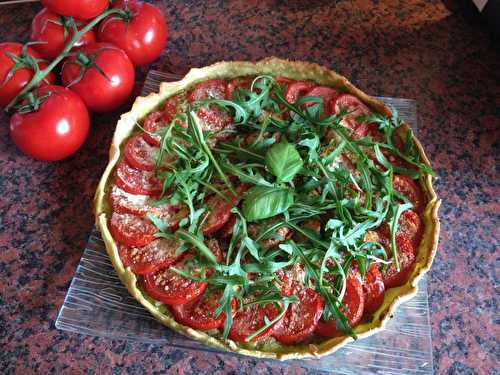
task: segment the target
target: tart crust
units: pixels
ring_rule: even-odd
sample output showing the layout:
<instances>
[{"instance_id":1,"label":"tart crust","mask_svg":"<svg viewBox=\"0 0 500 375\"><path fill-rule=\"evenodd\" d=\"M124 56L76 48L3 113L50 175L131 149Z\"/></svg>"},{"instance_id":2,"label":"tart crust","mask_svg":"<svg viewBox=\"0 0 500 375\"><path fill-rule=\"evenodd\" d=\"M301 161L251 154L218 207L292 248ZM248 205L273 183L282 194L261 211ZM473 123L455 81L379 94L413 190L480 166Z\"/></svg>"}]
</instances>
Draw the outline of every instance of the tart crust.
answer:
<instances>
[{"instance_id":1,"label":"tart crust","mask_svg":"<svg viewBox=\"0 0 500 375\"><path fill-rule=\"evenodd\" d=\"M97 227L101 234L110 258L119 277L131 294L136 299L160 322L175 331L204 343L212 347L255 357L283 360L325 356L331 354L354 339L346 336L327 339L318 343L287 346L276 343L262 345L257 348L247 347L230 340L225 340L177 323L167 309L161 309L142 291L138 287L138 278L129 268L125 268L119 256L117 245L110 233L108 226L108 220L111 211L107 202L107 192L113 181L113 171L121 156L124 141L131 135L137 122L141 121L147 114L159 107L166 99L182 90L189 89L198 83L210 79L231 79L239 76L267 74L301 80L310 80L322 85L334 87L357 97L375 112L390 116L390 110L383 102L367 95L352 84L344 77L326 68L313 63L295 62L272 57L256 62L221 62L202 68L191 69L181 81L162 83L158 93L153 93L145 97L137 97L130 111L121 116L116 127L109 153L109 162L102 176L95 195L95 214ZM386 290L383 303L374 314L371 322L358 325L353 329L359 338L370 336L381 330L392 316L397 306L416 295L418 282L430 268L437 249L440 226L438 212L440 204L432 185L432 176L426 175L418 181L424 192L427 203L423 215L425 230L420 244L415 266L410 278L404 285ZM424 163L431 165L419 141L413 138ZM409 126L404 123L402 133L408 132Z\"/></svg>"}]
</instances>

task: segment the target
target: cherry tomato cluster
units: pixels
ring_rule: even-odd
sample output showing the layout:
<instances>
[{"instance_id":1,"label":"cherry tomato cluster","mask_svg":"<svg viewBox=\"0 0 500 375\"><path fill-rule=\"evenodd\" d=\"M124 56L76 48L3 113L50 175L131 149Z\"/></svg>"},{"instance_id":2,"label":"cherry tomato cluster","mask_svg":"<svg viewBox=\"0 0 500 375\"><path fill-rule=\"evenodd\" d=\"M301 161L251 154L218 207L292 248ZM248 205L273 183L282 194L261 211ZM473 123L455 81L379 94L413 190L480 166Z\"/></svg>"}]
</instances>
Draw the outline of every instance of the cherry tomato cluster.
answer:
<instances>
[{"instance_id":1,"label":"cherry tomato cluster","mask_svg":"<svg viewBox=\"0 0 500 375\"><path fill-rule=\"evenodd\" d=\"M54 161L64 159L77 151L86 139L89 129L89 112L107 112L117 108L126 102L133 90L135 75L134 66L149 64L159 56L167 43L167 25L162 12L154 5L137 0L101 0L41 0L44 7L34 18L32 22L30 42L24 45L10 42L0 43L0 106L13 113L10 122L10 134L17 147L31 157L41 160ZM61 85L56 85L59 78ZM54 70L60 73L57 77Z\"/></svg>"}]
</instances>

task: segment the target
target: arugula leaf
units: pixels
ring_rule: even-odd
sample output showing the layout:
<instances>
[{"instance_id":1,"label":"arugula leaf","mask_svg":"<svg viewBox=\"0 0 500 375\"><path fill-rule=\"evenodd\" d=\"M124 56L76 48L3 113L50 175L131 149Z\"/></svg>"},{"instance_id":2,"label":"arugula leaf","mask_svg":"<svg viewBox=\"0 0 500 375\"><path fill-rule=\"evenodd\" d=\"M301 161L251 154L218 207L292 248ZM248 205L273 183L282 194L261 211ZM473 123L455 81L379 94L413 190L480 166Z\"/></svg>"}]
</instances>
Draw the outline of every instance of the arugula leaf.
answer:
<instances>
[{"instance_id":1,"label":"arugula leaf","mask_svg":"<svg viewBox=\"0 0 500 375\"><path fill-rule=\"evenodd\" d=\"M294 203L294 197L293 193L290 189L278 187L255 186L248 190L243 203L242 212L247 221L256 221L272 217L284 212Z\"/></svg>"}]
</instances>

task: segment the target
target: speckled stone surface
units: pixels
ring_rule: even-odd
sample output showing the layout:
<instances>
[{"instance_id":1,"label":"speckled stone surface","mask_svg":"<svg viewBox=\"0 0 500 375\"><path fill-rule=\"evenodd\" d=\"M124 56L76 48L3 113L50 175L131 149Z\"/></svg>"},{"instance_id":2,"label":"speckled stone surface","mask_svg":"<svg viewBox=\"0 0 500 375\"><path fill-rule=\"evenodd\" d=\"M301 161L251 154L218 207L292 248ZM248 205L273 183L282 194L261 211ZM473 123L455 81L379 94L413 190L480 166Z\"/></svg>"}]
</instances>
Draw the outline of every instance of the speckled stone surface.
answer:
<instances>
[{"instance_id":1,"label":"speckled stone surface","mask_svg":"<svg viewBox=\"0 0 500 375\"><path fill-rule=\"evenodd\" d=\"M442 231L439 251L429 278L429 288L435 371L440 374L498 374L500 351L498 305L499 234L500 51L481 23L449 10L439 1L383 1L279 0L234 1L158 1L168 19L171 33L167 50L152 68L183 72L187 66L203 66L222 59L257 59L271 55L321 63L340 72L371 94L413 98L419 102L420 137L440 178L435 183L443 202L441 213ZM66 374L171 373L307 373L303 368L286 369L255 360L234 358L222 361L221 356L134 343L113 341L65 333L55 329L54 322L93 223L92 196L107 160L107 150L119 112L94 117L90 136L82 149L66 161L51 164L34 161L18 152L8 135L8 116L0 114L0 344L0 374L59 373ZM0 6L0 41L26 41L32 17L40 8L39 4L16 6ZM148 68L142 68L138 75L139 84ZM446 1L455 10L454 1Z\"/></svg>"}]
</instances>

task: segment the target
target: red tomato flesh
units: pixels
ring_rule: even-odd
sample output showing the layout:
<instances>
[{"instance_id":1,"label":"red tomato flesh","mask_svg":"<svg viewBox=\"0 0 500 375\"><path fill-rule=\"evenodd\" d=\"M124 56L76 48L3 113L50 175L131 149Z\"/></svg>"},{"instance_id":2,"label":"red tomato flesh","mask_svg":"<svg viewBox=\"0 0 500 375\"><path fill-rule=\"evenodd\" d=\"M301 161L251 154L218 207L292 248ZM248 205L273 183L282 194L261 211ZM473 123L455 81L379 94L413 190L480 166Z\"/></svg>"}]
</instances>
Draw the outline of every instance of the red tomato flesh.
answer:
<instances>
[{"instance_id":1,"label":"red tomato flesh","mask_svg":"<svg viewBox=\"0 0 500 375\"><path fill-rule=\"evenodd\" d=\"M421 189L414 180L407 176L401 175L394 175L393 179L393 183L394 189L400 193L408 198L410 202L414 205L413 210L420 214L424 210L424 198L423 193Z\"/></svg>"},{"instance_id":2,"label":"red tomato flesh","mask_svg":"<svg viewBox=\"0 0 500 375\"><path fill-rule=\"evenodd\" d=\"M224 291L220 289L209 295L205 294L194 301L178 305L172 305L170 309L176 321L182 324L198 330L208 330L222 328L224 324L226 316L223 311L218 317L215 317L215 312L219 306L219 301ZM231 304L233 312L236 310L237 306L236 300L232 299Z\"/></svg>"},{"instance_id":3,"label":"red tomato flesh","mask_svg":"<svg viewBox=\"0 0 500 375\"><path fill-rule=\"evenodd\" d=\"M299 97L304 96L306 92L308 92L314 85L312 82L308 81L297 81L288 85L288 86L285 93L285 99L290 103L295 103Z\"/></svg>"},{"instance_id":4,"label":"red tomato flesh","mask_svg":"<svg viewBox=\"0 0 500 375\"><path fill-rule=\"evenodd\" d=\"M175 251L180 245L177 241L163 238L158 238L142 247L130 247L122 245L119 246L119 251L120 257L125 267L130 267L135 274L142 275L148 274L169 266L181 258L182 254L176 254Z\"/></svg>"},{"instance_id":5,"label":"red tomato flesh","mask_svg":"<svg viewBox=\"0 0 500 375\"><path fill-rule=\"evenodd\" d=\"M368 313L374 313L382 304L384 299L385 287L382 275L379 270L377 264L372 263L368 269L362 284L364 299L364 311Z\"/></svg>"},{"instance_id":6,"label":"red tomato flesh","mask_svg":"<svg viewBox=\"0 0 500 375\"><path fill-rule=\"evenodd\" d=\"M323 97L323 113L326 115L331 115L334 111L333 104L336 98L339 94L339 92L332 88L324 86L315 86L310 90L306 92L304 96L308 96ZM310 104L316 104L315 102Z\"/></svg>"},{"instance_id":7,"label":"red tomato flesh","mask_svg":"<svg viewBox=\"0 0 500 375\"><path fill-rule=\"evenodd\" d=\"M364 298L362 284L359 276L354 273L356 272L349 272L346 282L346 290L342 302L343 307L340 308L346 316L351 327L355 327L361 320L364 309ZM320 320L317 327L316 331L319 335L327 337L334 337L344 335L344 333L337 330L335 320L330 320L326 321Z\"/></svg>"},{"instance_id":8,"label":"red tomato flesh","mask_svg":"<svg viewBox=\"0 0 500 375\"><path fill-rule=\"evenodd\" d=\"M160 148L152 146L148 143L146 141L142 135L135 135L128 140L126 144L124 152L124 156L128 163L133 167L137 169L147 171L151 171L155 170L156 164L155 158Z\"/></svg>"},{"instance_id":9,"label":"red tomato flesh","mask_svg":"<svg viewBox=\"0 0 500 375\"><path fill-rule=\"evenodd\" d=\"M66 16L70 16L84 20L92 19L106 10L109 4L109 0L42 0L42 4L56 13Z\"/></svg>"},{"instance_id":10,"label":"red tomato flesh","mask_svg":"<svg viewBox=\"0 0 500 375\"><path fill-rule=\"evenodd\" d=\"M230 339L240 342L247 342L246 339L261 328L265 326L265 322L264 318L267 317L271 321L275 319L280 313L280 309L275 303L268 303L270 304L260 305L256 304L248 306L237 312L233 319L232 325L228 335ZM273 334L280 321L278 321L266 329L250 341L254 342L261 340Z\"/></svg>"},{"instance_id":11,"label":"red tomato flesh","mask_svg":"<svg viewBox=\"0 0 500 375\"><path fill-rule=\"evenodd\" d=\"M231 203L216 194L212 195L207 199L206 204L207 209L209 209L209 216L203 224L203 233L206 235L215 232L223 227L229 220L232 214L230 211L242 198L243 193L248 189L247 185L241 184L236 190L239 196L232 196L232 194L228 193L228 198L231 198Z\"/></svg>"},{"instance_id":12,"label":"red tomato flesh","mask_svg":"<svg viewBox=\"0 0 500 375\"><path fill-rule=\"evenodd\" d=\"M207 287L207 283L195 281L184 277L173 271L168 268L164 268L156 272L150 273L144 276L144 286L146 291L150 296L159 301L171 305L185 304L198 298L203 294ZM187 271L186 262L193 258L189 255L173 265L175 268ZM197 271L192 271L193 275L197 275Z\"/></svg>"},{"instance_id":13,"label":"red tomato flesh","mask_svg":"<svg viewBox=\"0 0 500 375\"><path fill-rule=\"evenodd\" d=\"M157 195L161 193L163 187L162 182L159 178L155 176L154 172L138 170L132 167L123 158L119 163L115 173L115 182L117 186L129 193L133 194L150 195Z\"/></svg>"},{"instance_id":14,"label":"red tomato flesh","mask_svg":"<svg viewBox=\"0 0 500 375\"><path fill-rule=\"evenodd\" d=\"M400 266L400 272L397 271L394 263L390 264L386 271L382 274L384 283L386 289L403 285L407 282L413 269L416 258L415 249L410 240L403 234L396 234L396 244Z\"/></svg>"},{"instance_id":15,"label":"red tomato flesh","mask_svg":"<svg viewBox=\"0 0 500 375\"><path fill-rule=\"evenodd\" d=\"M323 313L324 303L323 299L319 293L312 289L301 286L297 283L293 289L292 294L296 296L299 300L298 304L293 303L289 305L287 312L280 323L276 328L273 335L279 342L289 345L299 343L311 337Z\"/></svg>"},{"instance_id":16,"label":"red tomato flesh","mask_svg":"<svg viewBox=\"0 0 500 375\"><path fill-rule=\"evenodd\" d=\"M144 247L155 239L154 235L158 230L149 219L129 214L121 214L114 212L111 217L110 222L110 230L114 239L121 244L132 247Z\"/></svg>"}]
</instances>

